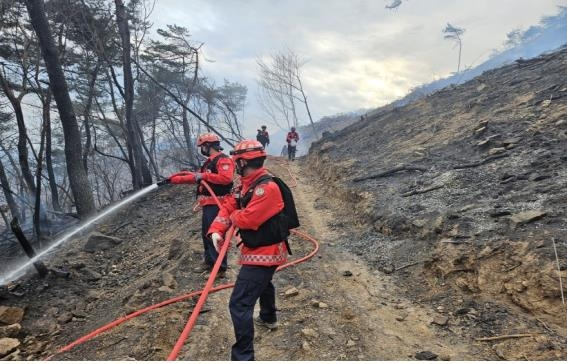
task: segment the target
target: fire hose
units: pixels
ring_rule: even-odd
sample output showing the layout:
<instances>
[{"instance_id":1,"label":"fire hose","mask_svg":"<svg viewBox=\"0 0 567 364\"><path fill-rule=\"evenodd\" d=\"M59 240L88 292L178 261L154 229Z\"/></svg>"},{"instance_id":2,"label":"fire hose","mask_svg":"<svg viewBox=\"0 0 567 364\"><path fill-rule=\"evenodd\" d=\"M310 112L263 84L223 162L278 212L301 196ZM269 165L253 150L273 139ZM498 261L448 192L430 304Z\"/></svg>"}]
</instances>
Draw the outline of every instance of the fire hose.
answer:
<instances>
[{"instance_id":1,"label":"fire hose","mask_svg":"<svg viewBox=\"0 0 567 364\"><path fill-rule=\"evenodd\" d=\"M56 355L64 353L92 339L109 330L146 313L171 304L187 300L198 295L199 299L193 310L181 334L166 360L176 360L185 342L188 338L194 326L209 293L215 292L234 287L234 283L220 285L213 287L214 282L221 265L223 259L227 252L236 229L233 225L225 235L225 239L213 268L203 289L172 298L136 311L100 327L65 346L44 360L50 360ZM299 237L308 241L313 245L313 249L310 253L303 257L279 266L276 271L301 263L312 258L319 250L319 242L306 233L295 229L290 232ZM218 206L222 205L208 184L204 181L201 182L213 197ZM286 165L289 174L293 177L292 173ZM296 184L295 177L293 182Z\"/></svg>"}]
</instances>

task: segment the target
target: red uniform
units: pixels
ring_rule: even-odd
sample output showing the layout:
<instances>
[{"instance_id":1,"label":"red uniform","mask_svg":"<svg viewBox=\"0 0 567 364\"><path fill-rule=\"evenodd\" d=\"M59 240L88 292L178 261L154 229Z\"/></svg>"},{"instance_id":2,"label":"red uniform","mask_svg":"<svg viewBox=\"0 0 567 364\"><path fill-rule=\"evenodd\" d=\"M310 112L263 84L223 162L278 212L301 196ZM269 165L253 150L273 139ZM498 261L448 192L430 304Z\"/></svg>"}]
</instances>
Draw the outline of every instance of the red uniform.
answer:
<instances>
[{"instance_id":1,"label":"red uniform","mask_svg":"<svg viewBox=\"0 0 567 364\"><path fill-rule=\"evenodd\" d=\"M299 140L299 136L297 132L295 131L291 131L287 133L286 141L288 144L291 143L292 140L295 140L297 143Z\"/></svg>"},{"instance_id":2,"label":"red uniform","mask_svg":"<svg viewBox=\"0 0 567 364\"><path fill-rule=\"evenodd\" d=\"M253 195L247 206L243 209L238 209L237 198L233 195L224 199L222 207L219 213L211 226L208 233L218 233L222 236L233 223L238 229L256 230L269 219L282 211L284 207L284 203L279 188L275 182L271 181L266 183L262 183L255 187ZM240 245L241 255L238 263L242 265L275 266L285 263L287 259L287 249L284 241L266 246L262 246L255 248L250 248L242 244ZM251 185L259 178L264 175L269 174L265 168L260 168L252 174L241 178L241 185L237 190L241 197L245 195Z\"/></svg>"},{"instance_id":3,"label":"red uniform","mask_svg":"<svg viewBox=\"0 0 567 364\"><path fill-rule=\"evenodd\" d=\"M216 173L212 172L208 165L211 162L217 157L220 152L218 152L208 157L208 159L204 162L201 174L201 180L208 183L215 189L215 185L229 185L233 182L234 168L234 163L230 157L224 156L217 159L216 166ZM200 206L214 205L216 203L214 198L205 193L206 190L204 186L200 185L198 187L198 199ZM230 195L230 194L221 195L223 194L216 193L220 201Z\"/></svg>"}]
</instances>

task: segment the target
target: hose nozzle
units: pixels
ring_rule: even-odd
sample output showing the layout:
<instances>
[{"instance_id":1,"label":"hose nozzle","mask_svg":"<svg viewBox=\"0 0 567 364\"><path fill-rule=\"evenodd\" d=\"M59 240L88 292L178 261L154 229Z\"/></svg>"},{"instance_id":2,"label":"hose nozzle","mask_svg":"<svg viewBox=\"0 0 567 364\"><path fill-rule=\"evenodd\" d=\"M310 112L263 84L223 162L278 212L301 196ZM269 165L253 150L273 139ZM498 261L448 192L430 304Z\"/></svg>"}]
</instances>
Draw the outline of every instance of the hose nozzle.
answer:
<instances>
[{"instance_id":1,"label":"hose nozzle","mask_svg":"<svg viewBox=\"0 0 567 364\"><path fill-rule=\"evenodd\" d=\"M166 185L171 183L171 180L168 178L165 179L160 181L156 183L158 185L156 186L161 186Z\"/></svg>"}]
</instances>

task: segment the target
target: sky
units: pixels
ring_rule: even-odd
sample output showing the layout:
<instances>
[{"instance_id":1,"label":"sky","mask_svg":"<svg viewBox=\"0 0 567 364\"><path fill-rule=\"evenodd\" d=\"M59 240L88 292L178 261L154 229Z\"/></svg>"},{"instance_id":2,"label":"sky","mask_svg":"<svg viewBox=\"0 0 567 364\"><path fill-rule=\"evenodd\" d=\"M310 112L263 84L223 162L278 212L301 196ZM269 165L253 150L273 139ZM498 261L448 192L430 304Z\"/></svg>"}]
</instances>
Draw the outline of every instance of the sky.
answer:
<instances>
[{"instance_id":1,"label":"sky","mask_svg":"<svg viewBox=\"0 0 567 364\"><path fill-rule=\"evenodd\" d=\"M207 62L203 64L204 74L222 84L223 79L240 82L248 87L247 105L243 117L246 136L252 137L259 125L268 123L268 129L276 129L263 114L257 99L258 57L266 59L272 53L290 48L306 61L302 71L304 85L315 121L324 116L366 108L379 107L402 97L413 87L451 74L457 69L458 49L449 41L443 39L442 31L448 22L466 30L463 36L462 67L475 66L487 59L493 50L501 48L507 33L514 29L525 29L537 23L542 16L555 14L559 5L567 6L566 0L403 0L401 7L392 11L384 7L393 1L376 0L158 0L151 18L155 28L176 24L188 28L194 40L204 43L203 54ZM309 122L303 113L300 124Z\"/></svg>"}]
</instances>

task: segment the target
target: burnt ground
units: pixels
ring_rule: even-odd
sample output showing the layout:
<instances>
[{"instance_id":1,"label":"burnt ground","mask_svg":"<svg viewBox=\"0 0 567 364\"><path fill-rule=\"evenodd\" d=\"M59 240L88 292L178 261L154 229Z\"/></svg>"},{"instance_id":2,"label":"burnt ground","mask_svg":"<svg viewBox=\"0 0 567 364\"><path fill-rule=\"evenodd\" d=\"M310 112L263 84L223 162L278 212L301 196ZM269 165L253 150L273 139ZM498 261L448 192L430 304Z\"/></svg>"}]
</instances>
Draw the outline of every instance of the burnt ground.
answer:
<instances>
[{"instance_id":1,"label":"burnt ground","mask_svg":"<svg viewBox=\"0 0 567 364\"><path fill-rule=\"evenodd\" d=\"M397 281L406 296L452 313L450 324L468 324L462 335L485 336L537 331L557 336L555 344L542 346L530 338L510 340L494 348L501 359L554 358L557 352L546 347L565 347L567 314L561 300L559 273L565 285L567 274L567 217L567 77L567 48L530 60L522 60L508 66L487 72L461 86L447 88L409 105L379 113L369 120L354 124L315 143L310 150L305 170L327 182L320 187L327 197L321 202L335 211L337 228L349 232L351 240L346 249L361 256L371 267L387 273ZM552 241L557 245L560 269L558 273Z\"/></svg>"},{"instance_id":2,"label":"burnt ground","mask_svg":"<svg viewBox=\"0 0 567 364\"><path fill-rule=\"evenodd\" d=\"M565 78L567 50L494 70L462 86L439 92L420 101L355 124L316 143L307 158L290 167L299 184L294 189L303 229L320 240L321 250L315 259L276 274L281 327L277 330L256 329L257 360L394 360L415 359L419 352L432 352L438 360L567 359L566 316L562 308L551 238L556 240L561 267L566 267L567 248L565 244L567 104ZM88 235L65 244L46 264L70 271L69 278L52 275L42 280L31 274L6 287L0 287L0 305L25 308L21 330L16 336L22 345L6 359L41 359L92 330L137 309L201 288L208 277L191 271L201 260L200 215L192 212L194 190L187 186L172 186L150 193L95 228L98 232L120 239L93 249L86 248ZM54 359L70 360L161 360L167 357L194 305L193 301L168 306L130 321ZM212 294L179 358L187 360L227 360L233 335L227 306L230 290ZM311 246L293 238L294 259L307 253ZM286 168L272 160L269 169L291 182ZM361 181L354 179L386 172L397 166L412 168ZM481 338L518 334L530 336L477 341ZM233 263L223 283L233 280L238 269ZM236 251L232 249L229 260L234 263ZM298 295L283 294L294 287Z\"/></svg>"}]
</instances>

